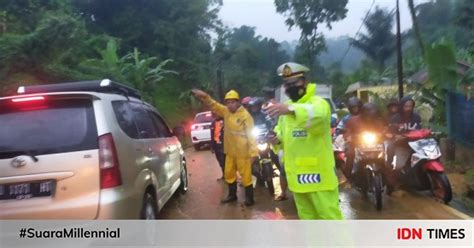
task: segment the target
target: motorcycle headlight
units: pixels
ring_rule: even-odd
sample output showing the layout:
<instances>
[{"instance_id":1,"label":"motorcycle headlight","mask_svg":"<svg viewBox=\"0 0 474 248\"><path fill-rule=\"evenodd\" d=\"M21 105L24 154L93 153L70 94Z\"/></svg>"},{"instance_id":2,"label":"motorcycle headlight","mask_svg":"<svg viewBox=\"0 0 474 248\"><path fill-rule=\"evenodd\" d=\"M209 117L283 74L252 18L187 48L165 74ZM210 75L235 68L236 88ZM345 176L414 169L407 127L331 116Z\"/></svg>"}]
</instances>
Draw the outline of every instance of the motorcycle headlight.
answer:
<instances>
[{"instance_id":1,"label":"motorcycle headlight","mask_svg":"<svg viewBox=\"0 0 474 248\"><path fill-rule=\"evenodd\" d=\"M260 143L262 144L258 144L257 147L260 151L265 151L268 147L268 143Z\"/></svg>"},{"instance_id":2,"label":"motorcycle headlight","mask_svg":"<svg viewBox=\"0 0 474 248\"><path fill-rule=\"evenodd\" d=\"M367 132L362 134L362 142L366 145L375 145L375 144L377 140L377 136L373 133L372 133Z\"/></svg>"},{"instance_id":3,"label":"motorcycle headlight","mask_svg":"<svg viewBox=\"0 0 474 248\"><path fill-rule=\"evenodd\" d=\"M252 130L252 134L254 137L258 137L261 132L260 128L253 128Z\"/></svg>"}]
</instances>

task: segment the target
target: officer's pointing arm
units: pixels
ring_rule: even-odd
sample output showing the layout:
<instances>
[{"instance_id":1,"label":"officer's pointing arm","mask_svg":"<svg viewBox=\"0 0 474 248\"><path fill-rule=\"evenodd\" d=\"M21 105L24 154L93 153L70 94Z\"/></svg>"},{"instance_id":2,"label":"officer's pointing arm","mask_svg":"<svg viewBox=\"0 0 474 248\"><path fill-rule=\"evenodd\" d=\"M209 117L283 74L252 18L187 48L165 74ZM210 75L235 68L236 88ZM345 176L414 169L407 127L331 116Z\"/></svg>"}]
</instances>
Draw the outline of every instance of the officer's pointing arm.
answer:
<instances>
[{"instance_id":1,"label":"officer's pointing arm","mask_svg":"<svg viewBox=\"0 0 474 248\"><path fill-rule=\"evenodd\" d=\"M281 143L282 137L282 129L281 119L280 117L276 125L273 130L275 134L275 136L276 137L272 138L272 143L275 148L275 150L279 150L282 149L282 141Z\"/></svg>"},{"instance_id":2,"label":"officer's pointing arm","mask_svg":"<svg viewBox=\"0 0 474 248\"><path fill-rule=\"evenodd\" d=\"M302 127L311 132L318 132L319 128L324 122L324 120L329 120L330 116L330 110L329 105L324 99L320 98L315 98L317 99L309 103L295 103L291 104L296 122L298 127Z\"/></svg>"},{"instance_id":3,"label":"officer's pointing arm","mask_svg":"<svg viewBox=\"0 0 474 248\"><path fill-rule=\"evenodd\" d=\"M228 110L227 107L219 103L213 99L206 93L202 91L198 90L194 90L192 91L196 98L197 98L203 102L203 103L211 108L211 110L215 112L218 116L223 117L226 115Z\"/></svg>"}]
</instances>

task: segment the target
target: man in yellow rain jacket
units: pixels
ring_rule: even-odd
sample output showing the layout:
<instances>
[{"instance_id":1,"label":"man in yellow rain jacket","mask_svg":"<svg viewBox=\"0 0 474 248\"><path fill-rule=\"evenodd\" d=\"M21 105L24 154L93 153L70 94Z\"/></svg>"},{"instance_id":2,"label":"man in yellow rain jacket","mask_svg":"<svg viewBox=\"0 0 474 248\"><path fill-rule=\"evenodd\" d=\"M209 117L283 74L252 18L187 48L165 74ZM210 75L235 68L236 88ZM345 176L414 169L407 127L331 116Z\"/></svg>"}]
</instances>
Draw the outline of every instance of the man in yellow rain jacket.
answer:
<instances>
[{"instance_id":1,"label":"man in yellow rain jacket","mask_svg":"<svg viewBox=\"0 0 474 248\"><path fill-rule=\"evenodd\" d=\"M300 219L343 219L339 204L338 180L335 172L335 168L330 127L331 115L329 104L322 98L315 95L316 85L306 81L304 73L310 70L305 66L294 63L285 63L277 69L278 74L283 77L285 92L291 100L284 103L276 103L265 110L273 117L279 116L278 123L275 129L276 136L272 138L272 143L281 145L284 155L285 170L289 188L292 191Z\"/></svg>"},{"instance_id":2,"label":"man in yellow rain jacket","mask_svg":"<svg viewBox=\"0 0 474 248\"><path fill-rule=\"evenodd\" d=\"M239 94L233 90L229 91L225 96L225 106L215 101L207 94L200 90L192 90L194 96L210 107L216 114L224 118L225 127L224 144L224 152L226 155L224 177L229 189L228 196L220 202L227 203L237 201L237 179L236 172L238 171L242 178L241 184L245 187L245 205L250 206L254 204L251 164L254 158L258 156L258 152L255 139L252 134L252 130L254 125L251 115L241 106Z\"/></svg>"}]
</instances>

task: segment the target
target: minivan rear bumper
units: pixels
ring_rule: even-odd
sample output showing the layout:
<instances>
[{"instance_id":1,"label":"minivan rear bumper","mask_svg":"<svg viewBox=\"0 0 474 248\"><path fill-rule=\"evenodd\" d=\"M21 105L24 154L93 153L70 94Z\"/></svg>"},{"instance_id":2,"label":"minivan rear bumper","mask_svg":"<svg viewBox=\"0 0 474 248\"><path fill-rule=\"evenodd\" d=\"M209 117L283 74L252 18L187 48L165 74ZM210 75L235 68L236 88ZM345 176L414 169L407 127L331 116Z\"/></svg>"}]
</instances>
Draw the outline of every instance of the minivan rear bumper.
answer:
<instances>
[{"instance_id":1,"label":"minivan rear bumper","mask_svg":"<svg viewBox=\"0 0 474 248\"><path fill-rule=\"evenodd\" d=\"M101 190L100 195L100 203L97 207L97 195L95 194L60 202L61 203L54 202L52 198L41 198L22 200L10 200L0 202L1 208L0 215L0 219L90 219L135 219L139 218L139 213L141 206L141 200L132 198L130 194L126 195L126 191L121 187L116 187L118 188Z\"/></svg>"},{"instance_id":2,"label":"minivan rear bumper","mask_svg":"<svg viewBox=\"0 0 474 248\"><path fill-rule=\"evenodd\" d=\"M81 197L59 202L55 202L52 197L44 197L22 200L8 200L0 202L1 208L0 215L0 219L94 219L97 215L97 194L87 195Z\"/></svg>"},{"instance_id":3,"label":"minivan rear bumper","mask_svg":"<svg viewBox=\"0 0 474 248\"><path fill-rule=\"evenodd\" d=\"M142 206L142 199L137 199L135 194L131 191L126 191L121 187L101 190L99 202L100 202L98 214L96 219L138 219L140 214L140 210Z\"/></svg>"}]
</instances>

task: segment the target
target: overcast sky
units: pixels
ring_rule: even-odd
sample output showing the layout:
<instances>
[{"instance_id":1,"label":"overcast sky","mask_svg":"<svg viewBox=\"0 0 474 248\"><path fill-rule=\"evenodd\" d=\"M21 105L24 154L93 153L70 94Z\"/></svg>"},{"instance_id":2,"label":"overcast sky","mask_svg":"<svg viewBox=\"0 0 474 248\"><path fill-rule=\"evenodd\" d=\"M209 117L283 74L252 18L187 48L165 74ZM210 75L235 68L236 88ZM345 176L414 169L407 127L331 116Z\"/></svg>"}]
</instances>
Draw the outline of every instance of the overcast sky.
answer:
<instances>
[{"instance_id":1,"label":"overcast sky","mask_svg":"<svg viewBox=\"0 0 474 248\"><path fill-rule=\"evenodd\" d=\"M286 18L282 15L277 13L274 5L273 0L224 0L219 16L225 24L231 27L239 27L243 25L252 26L256 27L257 34L266 37L274 38L278 41L286 41L298 40L300 33L296 27L289 31L285 23ZM349 0L347 7L348 11L345 19L333 24L332 30L328 30L324 25L320 25L321 31L328 37L336 37L344 35L354 36L362 22L366 13L370 8L373 0ZM412 23L408 8L407 0L400 0L401 23L402 31L411 27ZM396 0L375 0L374 10L377 5L380 7L390 10L394 9L396 5ZM415 0L415 5L421 2L426 2L429 0Z\"/></svg>"}]
</instances>

